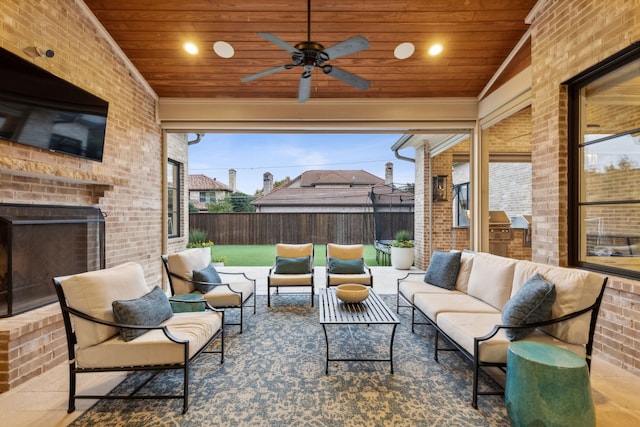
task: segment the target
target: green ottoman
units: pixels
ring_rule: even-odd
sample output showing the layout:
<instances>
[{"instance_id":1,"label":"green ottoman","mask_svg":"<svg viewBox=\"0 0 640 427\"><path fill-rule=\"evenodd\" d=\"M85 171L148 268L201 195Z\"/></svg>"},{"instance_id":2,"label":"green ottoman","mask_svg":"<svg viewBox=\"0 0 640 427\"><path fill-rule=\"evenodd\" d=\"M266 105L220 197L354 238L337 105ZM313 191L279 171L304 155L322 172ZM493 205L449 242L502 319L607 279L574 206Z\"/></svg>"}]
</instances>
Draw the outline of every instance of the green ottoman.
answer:
<instances>
[{"instance_id":1,"label":"green ottoman","mask_svg":"<svg viewBox=\"0 0 640 427\"><path fill-rule=\"evenodd\" d=\"M585 360L576 354L561 348L541 343L525 341L517 341L510 344L507 363L508 364L505 393L505 404L512 426L577 426L582 427L595 426L595 412L591 392L588 369Z\"/></svg>"},{"instance_id":2,"label":"green ottoman","mask_svg":"<svg viewBox=\"0 0 640 427\"><path fill-rule=\"evenodd\" d=\"M196 303L184 302L187 301L204 301L202 294L179 294L171 297L169 299L172 309L174 313L187 312L199 312L205 310L205 303Z\"/></svg>"}]
</instances>

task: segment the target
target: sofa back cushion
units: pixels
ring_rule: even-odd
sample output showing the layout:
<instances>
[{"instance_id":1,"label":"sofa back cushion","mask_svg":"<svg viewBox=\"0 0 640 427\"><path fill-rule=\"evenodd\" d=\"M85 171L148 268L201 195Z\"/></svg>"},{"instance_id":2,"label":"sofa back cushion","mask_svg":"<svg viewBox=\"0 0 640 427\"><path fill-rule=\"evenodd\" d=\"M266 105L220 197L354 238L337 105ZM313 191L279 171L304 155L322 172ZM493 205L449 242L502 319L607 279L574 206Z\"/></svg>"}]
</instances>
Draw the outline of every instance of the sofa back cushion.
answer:
<instances>
[{"instance_id":1,"label":"sofa back cushion","mask_svg":"<svg viewBox=\"0 0 640 427\"><path fill-rule=\"evenodd\" d=\"M468 283L473 262L474 252L466 251L461 252L460 264L456 281L455 288L461 292L466 293L468 292Z\"/></svg>"},{"instance_id":2,"label":"sofa back cushion","mask_svg":"<svg viewBox=\"0 0 640 427\"><path fill-rule=\"evenodd\" d=\"M502 309L511 296L513 277L516 260L485 253L478 253L474 255L468 283L467 293L472 296L481 300L489 304L498 310Z\"/></svg>"},{"instance_id":3,"label":"sofa back cushion","mask_svg":"<svg viewBox=\"0 0 640 427\"><path fill-rule=\"evenodd\" d=\"M61 284L67 301L67 305L94 317L111 322L115 322L112 306L112 301L135 299L142 297L150 291L146 283L142 267L138 264L130 262L122 265L106 269L78 274L61 280ZM100 343L116 334L118 330L114 327L103 325L74 317L74 323L77 339L78 348L86 348Z\"/></svg>"},{"instance_id":4,"label":"sofa back cushion","mask_svg":"<svg viewBox=\"0 0 640 427\"><path fill-rule=\"evenodd\" d=\"M333 258L349 260L359 259L364 258L364 245L360 244L349 245L345 245L329 243L326 248L326 254L328 258Z\"/></svg>"},{"instance_id":5,"label":"sofa back cushion","mask_svg":"<svg viewBox=\"0 0 640 427\"><path fill-rule=\"evenodd\" d=\"M302 244L280 244L276 244L276 256L288 258L295 258L309 256L313 261L314 249L312 243Z\"/></svg>"},{"instance_id":6,"label":"sofa back cushion","mask_svg":"<svg viewBox=\"0 0 640 427\"><path fill-rule=\"evenodd\" d=\"M192 248L179 252L170 254L167 256L169 269L172 273L190 280L192 279L193 270L202 270L209 266L211 259L211 250L209 246L202 248ZM174 294L187 294L195 291L195 285L188 281L182 280L174 276L171 277Z\"/></svg>"},{"instance_id":7,"label":"sofa back cushion","mask_svg":"<svg viewBox=\"0 0 640 427\"><path fill-rule=\"evenodd\" d=\"M512 293L515 294L529 278L538 272L546 280L554 284L557 295L551 311L551 318L557 318L590 306L595 302L599 294L604 279L598 274L581 270L553 266L525 261L518 261L515 268ZM585 345L589 340L590 313L586 313L576 318L542 328L546 332L559 339L574 344Z\"/></svg>"}]
</instances>

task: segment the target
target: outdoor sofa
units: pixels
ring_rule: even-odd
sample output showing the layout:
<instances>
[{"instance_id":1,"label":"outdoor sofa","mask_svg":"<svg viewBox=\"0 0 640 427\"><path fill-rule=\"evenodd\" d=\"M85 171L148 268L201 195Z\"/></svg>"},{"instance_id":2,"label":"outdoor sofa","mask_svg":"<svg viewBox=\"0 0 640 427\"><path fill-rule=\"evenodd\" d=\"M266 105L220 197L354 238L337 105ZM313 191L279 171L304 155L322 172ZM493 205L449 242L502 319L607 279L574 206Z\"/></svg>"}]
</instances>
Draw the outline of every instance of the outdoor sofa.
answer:
<instances>
[{"instance_id":1,"label":"outdoor sofa","mask_svg":"<svg viewBox=\"0 0 640 427\"><path fill-rule=\"evenodd\" d=\"M479 391L478 379L480 368L497 367L506 371L509 343L514 340L535 341L565 348L585 358L589 368L596 322L607 279L592 272L506 258L486 253L434 251L426 273L410 273L397 281L398 309L406 302L412 310L412 332L417 324L426 324L434 327L435 347L434 358L438 362L438 351L458 350L473 362L472 405L476 409L478 395L504 393L495 389ZM447 346L441 348L441 340Z\"/></svg>"}]
</instances>

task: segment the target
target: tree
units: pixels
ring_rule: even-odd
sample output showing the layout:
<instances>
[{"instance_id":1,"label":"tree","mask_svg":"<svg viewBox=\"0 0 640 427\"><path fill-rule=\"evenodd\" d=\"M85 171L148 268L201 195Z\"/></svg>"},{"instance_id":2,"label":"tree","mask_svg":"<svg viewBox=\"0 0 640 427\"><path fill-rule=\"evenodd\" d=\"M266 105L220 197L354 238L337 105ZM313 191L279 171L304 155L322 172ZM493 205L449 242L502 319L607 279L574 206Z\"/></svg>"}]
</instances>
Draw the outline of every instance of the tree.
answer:
<instances>
[{"instance_id":1,"label":"tree","mask_svg":"<svg viewBox=\"0 0 640 427\"><path fill-rule=\"evenodd\" d=\"M255 198L244 193L236 192L230 195L230 202L233 207L233 212L255 212L255 206L251 205L251 203Z\"/></svg>"},{"instance_id":2,"label":"tree","mask_svg":"<svg viewBox=\"0 0 640 427\"><path fill-rule=\"evenodd\" d=\"M199 209L191 202L189 202L188 211L190 213L198 213L199 211Z\"/></svg>"}]
</instances>

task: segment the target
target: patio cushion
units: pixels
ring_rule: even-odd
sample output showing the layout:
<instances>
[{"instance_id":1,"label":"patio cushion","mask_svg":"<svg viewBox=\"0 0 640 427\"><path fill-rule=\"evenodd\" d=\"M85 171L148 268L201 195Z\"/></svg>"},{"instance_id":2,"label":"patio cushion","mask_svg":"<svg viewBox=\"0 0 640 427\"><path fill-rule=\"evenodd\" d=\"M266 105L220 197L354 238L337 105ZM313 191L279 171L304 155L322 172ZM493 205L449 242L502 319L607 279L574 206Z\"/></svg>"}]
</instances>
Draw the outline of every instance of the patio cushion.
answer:
<instances>
[{"instance_id":1,"label":"patio cushion","mask_svg":"<svg viewBox=\"0 0 640 427\"><path fill-rule=\"evenodd\" d=\"M211 251L209 246L202 248L194 248L171 254L167 256L169 269L172 273L190 280L194 270L200 270L208 266L211 261ZM188 281L182 280L174 276L172 279L174 294L184 294L193 292L195 288L194 284Z\"/></svg>"},{"instance_id":2,"label":"patio cushion","mask_svg":"<svg viewBox=\"0 0 640 427\"><path fill-rule=\"evenodd\" d=\"M274 271L275 274L305 274L310 272L310 256L292 257L293 258L288 257L276 256L275 266Z\"/></svg>"},{"instance_id":3,"label":"patio cushion","mask_svg":"<svg viewBox=\"0 0 640 427\"><path fill-rule=\"evenodd\" d=\"M253 282L249 281L239 281L217 286L202 296L214 307L222 308L223 307L238 306L253 294ZM241 296L231 291L230 287L236 292L241 292Z\"/></svg>"},{"instance_id":4,"label":"patio cushion","mask_svg":"<svg viewBox=\"0 0 640 427\"><path fill-rule=\"evenodd\" d=\"M330 274L364 274L364 258L354 259L347 259L329 258L329 264L328 269Z\"/></svg>"},{"instance_id":5,"label":"patio cushion","mask_svg":"<svg viewBox=\"0 0 640 427\"><path fill-rule=\"evenodd\" d=\"M130 300L116 300L112 302L114 316L117 322L128 325L156 326L173 316L172 308L166 295L158 286L155 286L152 291L139 298ZM126 343L149 331L144 329L138 329L120 328L120 334Z\"/></svg>"},{"instance_id":6,"label":"patio cushion","mask_svg":"<svg viewBox=\"0 0 640 427\"><path fill-rule=\"evenodd\" d=\"M552 304L555 302L556 296L555 286L551 283L547 282L539 273L534 274L505 305L502 312L502 323L508 325L513 325L517 326L529 323L539 322L548 319L551 313ZM505 334L509 340L520 340L532 332L536 328L528 328L526 329L506 329Z\"/></svg>"},{"instance_id":7,"label":"patio cushion","mask_svg":"<svg viewBox=\"0 0 640 427\"><path fill-rule=\"evenodd\" d=\"M485 253L475 253L473 263L469 277L468 290L468 294L490 304L500 311L511 296L512 283L513 279L516 260Z\"/></svg>"},{"instance_id":8,"label":"patio cushion","mask_svg":"<svg viewBox=\"0 0 640 427\"><path fill-rule=\"evenodd\" d=\"M424 276L424 282L430 284L449 290L454 290L460 266L461 252L444 252L437 250L435 250L432 255L426 272Z\"/></svg>"},{"instance_id":9,"label":"patio cushion","mask_svg":"<svg viewBox=\"0 0 640 427\"><path fill-rule=\"evenodd\" d=\"M455 289L465 293L467 293L468 289L468 282L473 263L474 257L474 253L466 250L461 252L460 265L455 285Z\"/></svg>"},{"instance_id":10,"label":"patio cushion","mask_svg":"<svg viewBox=\"0 0 640 427\"><path fill-rule=\"evenodd\" d=\"M216 284L222 283L222 280L215 267L210 263L206 268L199 270L193 270L192 275L192 280L199 282L205 282L210 283L210 285L206 284L194 283L195 288L202 293L206 293L216 287Z\"/></svg>"},{"instance_id":11,"label":"patio cushion","mask_svg":"<svg viewBox=\"0 0 640 427\"><path fill-rule=\"evenodd\" d=\"M358 259L364 257L364 245L360 244L348 245L342 245L338 244L328 243L326 249L328 258L337 258L349 260L350 259Z\"/></svg>"},{"instance_id":12,"label":"patio cushion","mask_svg":"<svg viewBox=\"0 0 640 427\"><path fill-rule=\"evenodd\" d=\"M414 296L414 305L427 316L432 320L439 324L439 314L449 312L480 312L485 313L500 314L499 310L480 300L463 293L455 292L450 292L446 293L416 293Z\"/></svg>"},{"instance_id":13,"label":"patio cushion","mask_svg":"<svg viewBox=\"0 0 640 427\"><path fill-rule=\"evenodd\" d=\"M130 262L111 268L78 274L65 279L60 279L67 302L69 306L91 316L111 322L115 322L112 305L113 301L119 299L133 299L141 297L150 291L146 284L142 267L136 263ZM108 339L119 332L115 327L103 325L78 318L72 315L77 335L77 342L78 348L90 347Z\"/></svg>"}]
</instances>

